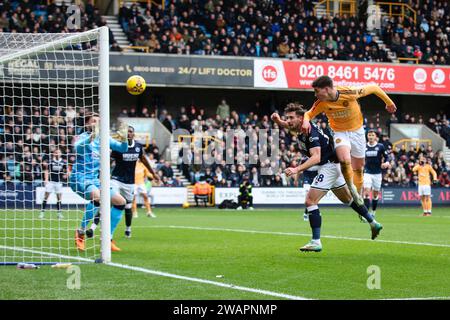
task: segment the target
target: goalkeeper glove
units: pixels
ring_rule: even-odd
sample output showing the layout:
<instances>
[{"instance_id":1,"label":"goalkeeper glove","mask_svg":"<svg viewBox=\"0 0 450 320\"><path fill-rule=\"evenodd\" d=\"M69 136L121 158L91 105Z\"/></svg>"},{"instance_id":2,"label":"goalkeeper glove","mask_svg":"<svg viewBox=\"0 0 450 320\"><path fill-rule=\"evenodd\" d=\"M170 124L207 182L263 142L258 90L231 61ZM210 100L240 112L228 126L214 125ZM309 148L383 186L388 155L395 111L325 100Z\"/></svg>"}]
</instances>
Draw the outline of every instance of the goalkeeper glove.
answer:
<instances>
[{"instance_id":1,"label":"goalkeeper glove","mask_svg":"<svg viewBox=\"0 0 450 320\"><path fill-rule=\"evenodd\" d=\"M128 126L126 123L122 122L121 122L118 129L115 134L112 135L112 137L116 140L120 142L124 142L127 141L128 137Z\"/></svg>"}]
</instances>

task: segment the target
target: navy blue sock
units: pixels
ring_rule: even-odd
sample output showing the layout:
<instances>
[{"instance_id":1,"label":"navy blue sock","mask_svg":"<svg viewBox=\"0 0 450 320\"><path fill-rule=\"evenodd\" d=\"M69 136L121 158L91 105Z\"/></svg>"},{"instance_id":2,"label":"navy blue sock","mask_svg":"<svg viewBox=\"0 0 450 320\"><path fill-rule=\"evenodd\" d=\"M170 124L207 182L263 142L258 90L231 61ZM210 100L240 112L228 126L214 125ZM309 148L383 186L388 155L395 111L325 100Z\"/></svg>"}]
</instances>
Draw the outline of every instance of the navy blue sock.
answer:
<instances>
[{"instance_id":1,"label":"navy blue sock","mask_svg":"<svg viewBox=\"0 0 450 320\"><path fill-rule=\"evenodd\" d=\"M322 220L321 215L319 209L317 205L315 205L307 208L308 210L309 220L312 231L312 239L315 240L320 240L321 224Z\"/></svg>"},{"instance_id":2,"label":"navy blue sock","mask_svg":"<svg viewBox=\"0 0 450 320\"><path fill-rule=\"evenodd\" d=\"M370 224L373 220L373 217L369 214L368 209L364 206L358 206L353 200L350 205L351 208L355 211L361 216L364 217Z\"/></svg>"},{"instance_id":3,"label":"navy blue sock","mask_svg":"<svg viewBox=\"0 0 450 320\"><path fill-rule=\"evenodd\" d=\"M378 202L378 198L376 199L372 199L372 211L376 211Z\"/></svg>"},{"instance_id":4,"label":"navy blue sock","mask_svg":"<svg viewBox=\"0 0 450 320\"><path fill-rule=\"evenodd\" d=\"M366 208L369 208L370 206L370 198L365 198L364 200L364 204Z\"/></svg>"}]
</instances>

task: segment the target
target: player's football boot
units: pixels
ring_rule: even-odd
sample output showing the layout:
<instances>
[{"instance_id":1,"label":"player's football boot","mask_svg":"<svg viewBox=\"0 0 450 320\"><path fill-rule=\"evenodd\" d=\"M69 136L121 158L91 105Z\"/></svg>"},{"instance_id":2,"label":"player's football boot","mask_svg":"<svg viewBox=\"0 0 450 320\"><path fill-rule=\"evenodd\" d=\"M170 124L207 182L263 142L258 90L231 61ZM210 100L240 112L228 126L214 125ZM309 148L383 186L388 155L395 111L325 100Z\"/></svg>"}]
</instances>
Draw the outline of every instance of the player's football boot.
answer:
<instances>
[{"instance_id":1,"label":"player's football boot","mask_svg":"<svg viewBox=\"0 0 450 320\"><path fill-rule=\"evenodd\" d=\"M76 246L78 250L83 251L85 250L84 234L77 229L76 231L75 238Z\"/></svg>"},{"instance_id":2,"label":"player's football boot","mask_svg":"<svg viewBox=\"0 0 450 320\"><path fill-rule=\"evenodd\" d=\"M156 218L157 217L153 212L149 211L148 213L147 211L147 217L152 218Z\"/></svg>"},{"instance_id":3,"label":"player's football boot","mask_svg":"<svg viewBox=\"0 0 450 320\"><path fill-rule=\"evenodd\" d=\"M374 240L379 234L383 228L383 227L380 223L376 222L374 226L371 226L371 233L372 231L371 239Z\"/></svg>"},{"instance_id":4,"label":"player's football boot","mask_svg":"<svg viewBox=\"0 0 450 320\"><path fill-rule=\"evenodd\" d=\"M125 232L124 233L126 238L131 238L131 230L125 230Z\"/></svg>"},{"instance_id":5,"label":"player's football boot","mask_svg":"<svg viewBox=\"0 0 450 320\"><path fill-rule=\"evenodd\" d=\"M64 217L62 213L61 212L57 212L57 218L60 219L64 219Z\"/></svg>"},{"instance_id":6,"label":"player's football boot","mask_svg":"<svg viewBox=\"0 0 450 320\"><path fill-rule=\"evenodd\" d=\"M114 240L111 240L111 251L116 252L122 251L116 244Z\"/></svg>"},{"instance_id":7,"label":"player's football boot","mask_svg":"<svg viewBox=\"0 0 450 320\"><path fill-rule=\"evenodd\" d=\"M91 229L87 229L85 232L85 234L87 238L92 238L94 235L94 231Z\"/></svg>"},{"instance_id":8,"label":"player's football boot","mask_svg":"<svg viewBox=\"0 0 450 320\"><path fill-rule=\"evenodd\" d=\"M311 240L311 241L302 247L301 246L300 251L305 252L320 252L322 249L322 247L321 243L317 242L313 240Z\"/></svg>"},{"instance_id":9,"label":"player's football boot","mask_svg":"<svg viewBox=\"0 0 450 320\"><path fill-rule=\"evenodd\" d=\"M41 211L39 214L39 219L44 219L44 211Z\"/></svg>"}]
</instances>

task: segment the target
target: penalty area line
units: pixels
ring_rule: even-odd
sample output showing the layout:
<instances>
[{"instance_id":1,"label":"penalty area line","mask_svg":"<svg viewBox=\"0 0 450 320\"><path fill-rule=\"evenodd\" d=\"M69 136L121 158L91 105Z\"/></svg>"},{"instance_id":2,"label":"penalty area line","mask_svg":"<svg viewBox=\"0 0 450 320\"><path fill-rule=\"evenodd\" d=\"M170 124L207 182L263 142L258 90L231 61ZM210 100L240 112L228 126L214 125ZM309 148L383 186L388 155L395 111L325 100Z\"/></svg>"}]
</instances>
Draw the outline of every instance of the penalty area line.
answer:
<instances>
[{"instance_id":1,"label":"penalty area line","mask_svg":"<svg viewBox=\"0 0 450 320\"><path fill-rule=\"evenodd\" d=\"M311 234L288 232L266 231L253 230L210 227L183 226L169 225L157 225L155 226L135 226L132 228L156 228L197 230L206 231L211 231L234 232L239 233L262 234L270 235L293 236L303 236L310 237ZM414 242L395 240L387 240L379 239L373 240L364 238L360 238L341 236L325 235L321 235L321 238L336 239L340 240L363 241L367 241L373 243L389 243L398 244L415 245L424 246L441 247L450 248L450 244L440 244L421 242Z\"/></svg>"},{"instance_id":2,"label":"penalty area line","mask_svg":"<svg viewBox=\"0 0 450 320\"><path fill-rule=\"evenodd\" d=\"M185 276L139 267L111 262L103 265L124 269L140 272L163 277L199 283L241 291L254 293L273 297L291 300L312 300L304 297L292 295L260 289L241 286L198 278ZM25 248L15 247L0 245L0 249L4 249L24 252L37 254L66 259L76 259L81 261L94 263L95 260L86 258L69 256L53 253Z\"/></svg>"}]
</instances>

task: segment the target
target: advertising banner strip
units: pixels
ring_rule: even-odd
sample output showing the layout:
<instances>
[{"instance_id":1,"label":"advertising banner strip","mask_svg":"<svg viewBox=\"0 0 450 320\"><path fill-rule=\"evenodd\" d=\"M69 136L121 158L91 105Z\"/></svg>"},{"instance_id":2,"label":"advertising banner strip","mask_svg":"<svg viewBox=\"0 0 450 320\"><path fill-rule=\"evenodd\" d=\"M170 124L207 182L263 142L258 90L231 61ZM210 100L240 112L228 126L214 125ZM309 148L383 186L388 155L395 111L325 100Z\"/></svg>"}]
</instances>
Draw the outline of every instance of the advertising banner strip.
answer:
<instances>
[{"instance_id":1,"label":"advertising banner strip","mask_svg":"<svg viewBox=\"0 0 450 320\"><path fill-rule=\"evenodd\" d=\"M33 188L32 184L17 184L7 183L0 186L0 208L6 209L11 208L26 208L35 207L39 208L44 196L45 188L41 187ZM279 205L277 206L290 205L303 206L307 192L307 188L253 188L254 205ZM380 203L388 205L409 205L420 206L420 197L416 188L383 188L380 194ZM154 198L155 204L176 205L180 205L187 200L187 188L154 187L150 190ZM215 201L217 205L226 199L237 201L239 190L238 188L215 188ZM450 188L432 188L432 194L433 204L442 205L450 205ZM75 193L68 187L64 187L62 193L62 204L67 205L72 205L76 204L81 205L88 203ZM319 202L322 204L341 204L331 191ZM47 204L56 204L56 198L53 193L48 200Z\"/></svg>"},{"instance_id":2,"label":"advertising banner strip","mask_svg":"<svg viewBox=\"0 0 450 320\"><path fill-rule=\"evenodd\" d=\"M384 64L329 61L284 60L266 59L257 59L254 64L255 88L311 89L312 80L323 75L327 75L334 79L336 85L345 86L358 86L370 84L376 84L389 93L405 93L450 95L450 66L440 66Z\"/></svg>"},{"instance_id":3,"label":"advertising banner strip","mask_svg":"<svg viewBox=\"0 0 450 320\"><path fill-rule=\"evenodd\" d=\"M186 56L155 54L140 54L110 53L110 82L114 85L123 85L130 75L140 75L144 77L149 85L217 87L233 87L238 88L242 87L253 88L254 84L253 73L253 59L245 58ZM58 79L72 78L76 84L95 77L98 66L98 60L96 56L89 60L91 64L81 67L79 61L87 60L82 52L70 52L76 59L66 60L63 52L47 53L45 58L41 56L13 60L5 64L0 64L0 76L5 81L35 82L45 78L54 83Z\"/></svg>"},{"instance_id":4,"label":"advertising banner strip","mask_svg":"<svg viewBox=\"0 0 450 320\"><path fill-rule=\"evenodd\" d=\"M111 55L111 59L110 78L112 83L123 83L131 75L138 74L144 77L149 84L176 85L181 85L222 87L226 86L235 87L253 87L253 61L250 59L236 59L206 58L192 56L156 55Z\"/></svg>"},{"instance_id":5,"label":"advertising banner strip","mask_svg":"<svg viewBox=\"0 0 450 320\"><path fill-rule=\"evenodd\" d=\"M110 80L112 85L123 85L129 76L136 74L143 76L149 85L168 86L228 87L233 88L297 89L310 90L312 81L319 76L328 75L334 79L337 85L348 86L356 86L375 83L389 93L433 94L450 95L450 67L423 65L329 61L294 60L234 57L194 56L163 55L165 54L110 53ZM88 65L80 66L77 62L83 60L83 53L73 52L80 59L64 60L62 52L47 53L47 59L39 59L32 57L24 59L18 59L0 65L0 77L5 81L35 82L45 78L51 82L66 75L77 83L96 77L98 62L95 55Z\"/></svg>"}]
</instances>

